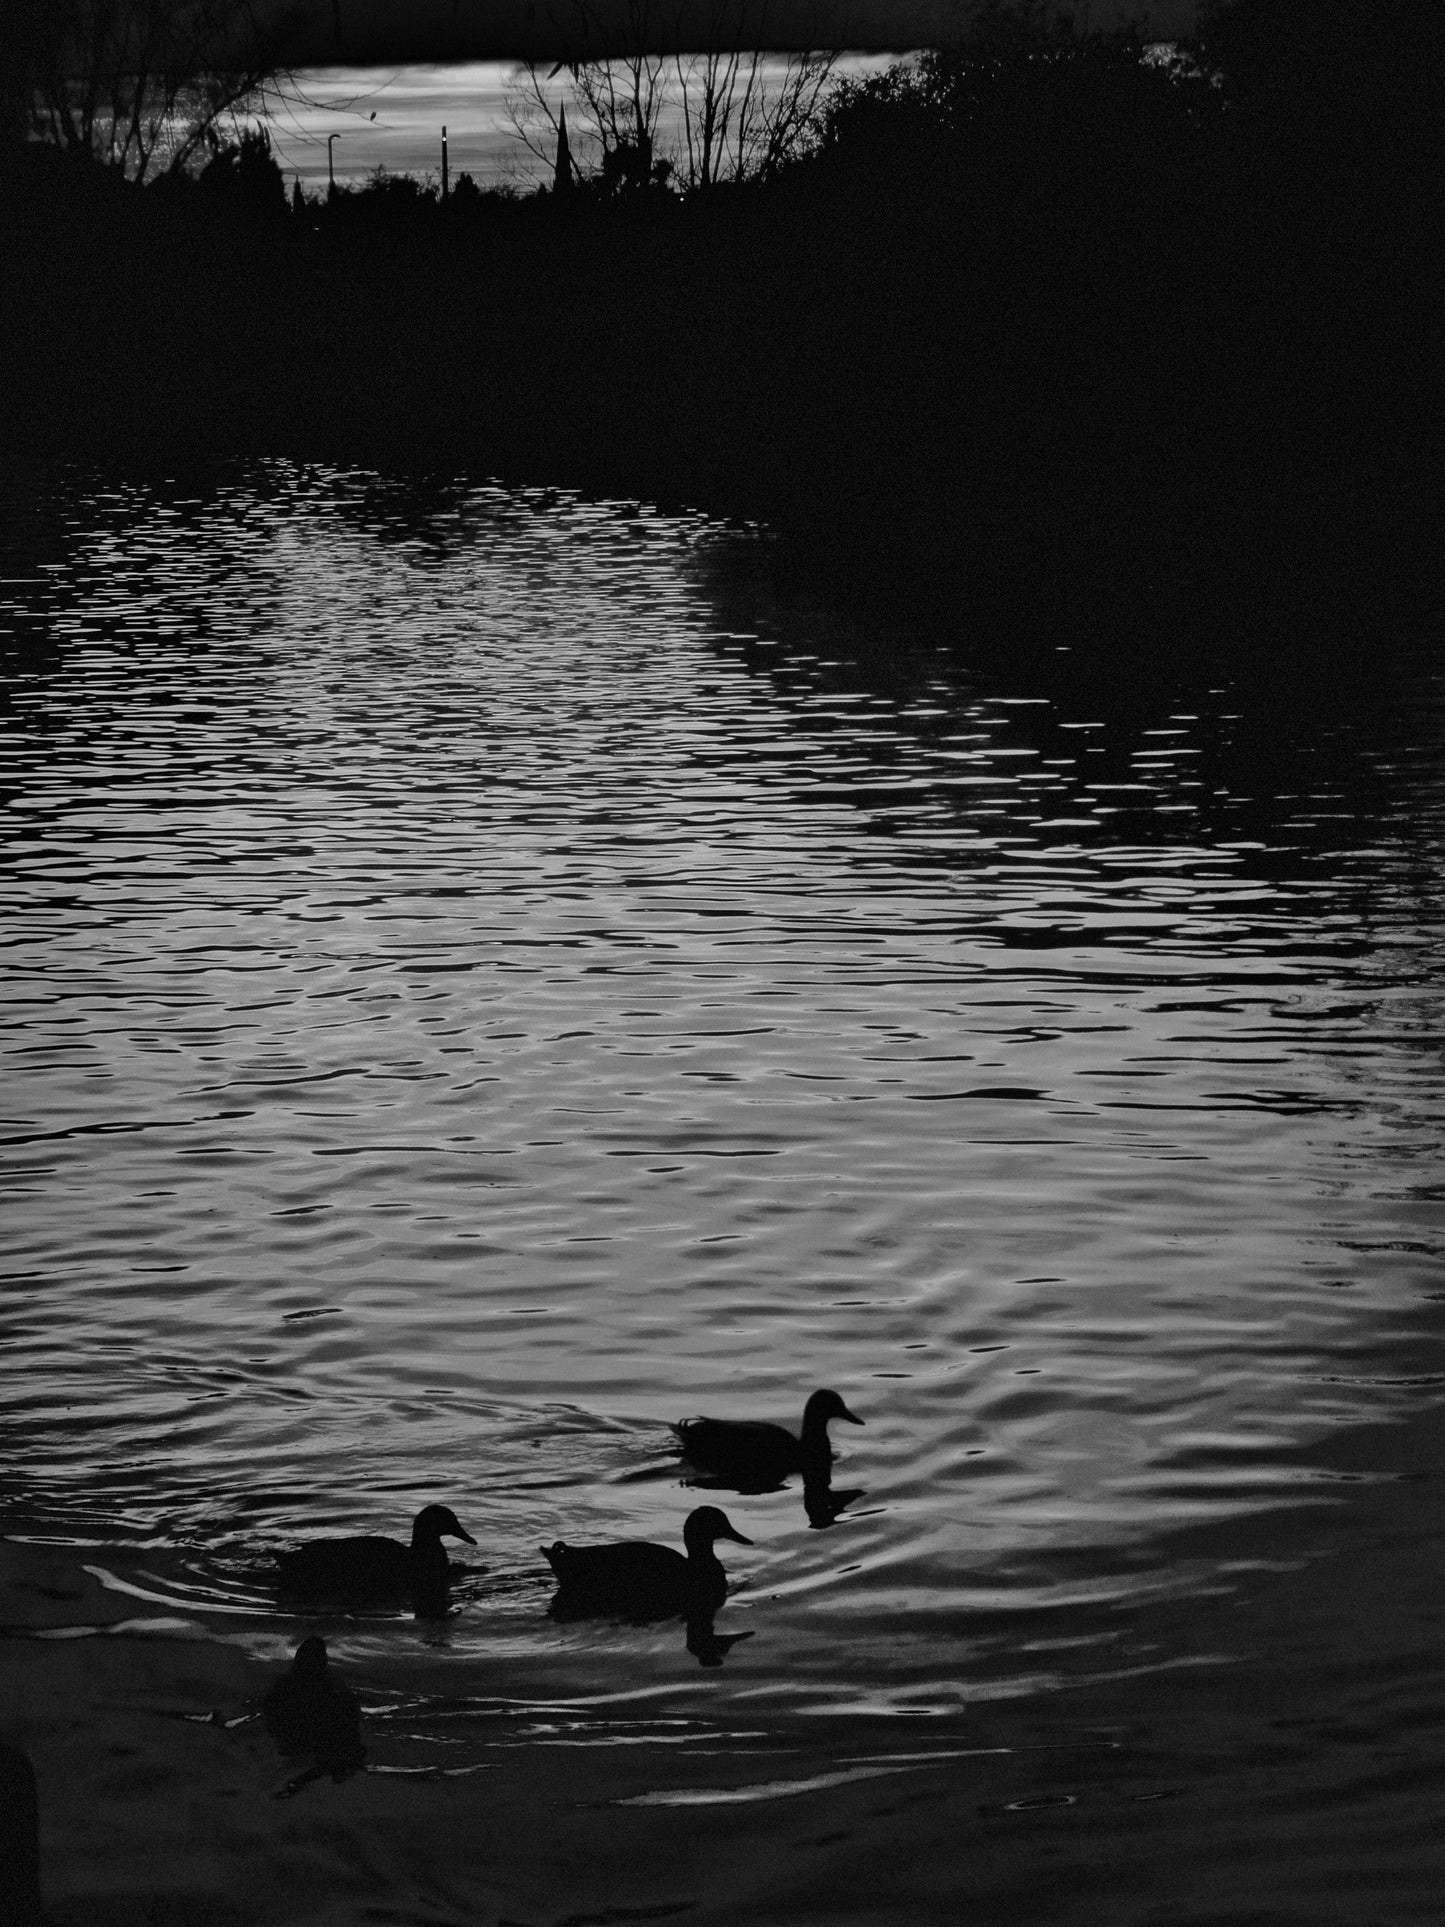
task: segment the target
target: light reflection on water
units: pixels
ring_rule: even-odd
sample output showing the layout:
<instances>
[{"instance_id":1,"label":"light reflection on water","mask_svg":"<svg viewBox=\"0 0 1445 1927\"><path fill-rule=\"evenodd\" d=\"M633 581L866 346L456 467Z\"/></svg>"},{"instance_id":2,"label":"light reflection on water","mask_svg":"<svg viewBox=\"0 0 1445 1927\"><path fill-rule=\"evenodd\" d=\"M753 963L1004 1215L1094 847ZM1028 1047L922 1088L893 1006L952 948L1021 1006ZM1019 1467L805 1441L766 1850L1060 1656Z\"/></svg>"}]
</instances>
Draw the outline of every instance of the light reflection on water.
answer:
<instances>
[{"instance_id":1,"label":"light reflection on water","mask_svg":"<svg viewBox=\"0 0 1445 1927\"><path fill-rule=\"evenodd\" d=\"M450 1502L482 1546L447 1628L356 1624L337 1647L363 1658L400 1639L512 1666L519 1690L666 1695L685 1661L681 1630L609 1635L545 1620L539 1543L623 1534L677 1539L690 1502L666 1456L666 1422L702 1408L798 1419L807 1390L833 1384L860 1414L834 1481L862 1492L830 1531L810 1531L798 1490L724 1501L755 1549L726 1549L739 1586L718 1627L757 1628L726 1676L766 1705L937 1709L1133 1655L1123 1608L1228 1582L1177 1543L1178 1528L1297 1491L1299 1447L1328 1427L1429 1400L1440 1270L1441 684L1422 669L1395 671L1367 704L1275 706L1229 678L1113 693L1007 676L771 596L761 539L692 518L463 485L426 491L276 466L199 493L75 490L62 539L8 572L9 701L3 717L5 1337L6 1527L109 1546L143 1597L254 1608L268 1549L317 1530L399 1530L426 1498Z\"/></svg>"}]
</instances>

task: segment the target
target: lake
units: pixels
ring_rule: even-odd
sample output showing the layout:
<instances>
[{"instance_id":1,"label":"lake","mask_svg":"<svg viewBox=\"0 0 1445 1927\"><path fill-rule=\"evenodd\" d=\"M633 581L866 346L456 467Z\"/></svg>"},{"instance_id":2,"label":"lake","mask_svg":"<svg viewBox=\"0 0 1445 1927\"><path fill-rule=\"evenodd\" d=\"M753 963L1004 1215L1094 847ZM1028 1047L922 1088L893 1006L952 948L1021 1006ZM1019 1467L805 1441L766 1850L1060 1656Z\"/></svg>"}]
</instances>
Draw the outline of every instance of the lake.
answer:
<instances>
[{"instance_id":1,"label":"lake","mask_svg":"<svg viewBox=\"0 0 1445 1927\"><path fill-rule=\"evenodd\" d=\"M465 478L419 481L277 463L163 484L70 477L8 516L5 552L3 1159L3 1533L79 1553L129 1611L281 1661L300 1631L271 1594L272 1552L319 1533L400 1531L427 1500L449 1503L479 1542L445 1624L366 1614L324 1621L333 1657L375 1683L410 1665L410 1698L376 1697L373 1754L399 1771L573 1724L595 1745L698 1747L739 1796L766 1801L785 1746L793 1779L969 1753L984 1723L1088 1692L1094 1734L1117 1681L1229 1673L1238 1622L1280 1575L1309 1594L1320 1557L1371 1559L1388 1505L1392 1545L1438 1544L1417 1446L1441 1401L1445 679L1426 640L1377 638L1361 675L1292 678L1195 659L1110 682L1061 651L1015 675L960 635L910 633L787 585L764 530ZM552 1621L542 1543L679 1535L699 1500L718 1502L753 1546L722 1546L733 1587L715 1630L752 1636L699 1666L680 1629ZM701 1492L684 1484L667 1425L696 1411L797 1422L815 1387L838 1388L864 1427L835 1426L834 1517L809 1518L800 1490ZM1370 1745L1340 1768L1345 1799L1418 1731L1393 1644L1372 1655L1368 1601L1294 1655L1326 1725L1368 1700ZM1168 1744L1160 1786L1188 1776Z\"/></svg>"}]
</instances>

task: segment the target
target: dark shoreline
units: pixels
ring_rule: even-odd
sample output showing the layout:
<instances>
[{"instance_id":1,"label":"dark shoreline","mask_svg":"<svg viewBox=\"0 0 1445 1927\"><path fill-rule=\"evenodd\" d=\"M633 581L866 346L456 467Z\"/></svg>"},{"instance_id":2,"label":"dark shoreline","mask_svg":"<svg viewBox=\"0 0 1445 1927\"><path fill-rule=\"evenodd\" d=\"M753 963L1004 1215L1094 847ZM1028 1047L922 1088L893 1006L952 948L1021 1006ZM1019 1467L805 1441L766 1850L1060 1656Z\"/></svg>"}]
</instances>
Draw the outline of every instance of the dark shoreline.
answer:
<instances>
[{"instance_id":1,"label":"dark shoreline","mask_svg":"<svg viewBox=\"0 0 1445 1927\"><path fill-rule=\"evenodd\" d=\"M1441 142L1428 128L1440 77L1429 73L1404 103L1360 88L1359 127L1325 129L1324 107L1265 101L1214 126L1149 83L1137 94L1083 73L1032 129L940 144L937 128L871 130L768 185L687 199L649 191L614 203L529 201L334 209L266 221L196 191L138 190L33 146L0 155L7 318L0 416L12 489L75 462L154 473L261 455L496 478L763 520L779 530L790 568L841 600L873 602L898 619L1015 648L1059 643L1152 653L1195 646L1352 651L1383 631L1437 626L1445 539L1445 255L1421 163Z\"/></svg>"}]
</instances>

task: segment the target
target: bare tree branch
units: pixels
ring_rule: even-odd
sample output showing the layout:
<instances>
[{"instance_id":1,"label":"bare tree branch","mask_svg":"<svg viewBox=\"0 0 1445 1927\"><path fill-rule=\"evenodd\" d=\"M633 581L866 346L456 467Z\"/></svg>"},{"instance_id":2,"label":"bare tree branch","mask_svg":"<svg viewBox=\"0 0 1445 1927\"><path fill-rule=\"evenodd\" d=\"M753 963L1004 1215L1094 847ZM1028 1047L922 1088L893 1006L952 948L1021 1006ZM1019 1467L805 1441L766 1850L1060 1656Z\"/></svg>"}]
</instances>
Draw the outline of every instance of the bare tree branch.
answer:
<instances>
[{"instance_id":1,"label":"bare tree branch","mask_svg":"<svg viewBox=\"0 0 1445 1927\"><path fill-rule=\"evenodd\" d=\"M82 151L140 181L152 172L184 169L202 148L214 145L214 131L222 118L260 92L282 70L287 22L265 35L259 29L249 0L8 0L6 52L12 56L4 85L6 117L23 130L65 148Z\"/></svg>"},{"instance_id":2,"label":"bare tree branch","mask_svg":"<svg viewBox=\"0 0 1445 1927\"><path fill-rule=\"evenodd\" d=\"M709 51L691 54L682 50L682 13L677 0L627 0L627 31L620 54L615 36L604 41L602 20L592 0L571 0L565 19L567 39L577 57L567 62L566 93L574 141L602 187L618 189L655 183L669 174L685 191L770 175L811 143L838 58L834 53L769 54L767 0L712 0L702 36ZM521 147L548 166L556 153L559 99L546 89L562 62L543 79L536 64L519 68L506 108ZM658 158L659 136L669 125L676 128L667 154ZM668 43L678 50L666 57L648 50Z\"/></svg>"}]
</instances>

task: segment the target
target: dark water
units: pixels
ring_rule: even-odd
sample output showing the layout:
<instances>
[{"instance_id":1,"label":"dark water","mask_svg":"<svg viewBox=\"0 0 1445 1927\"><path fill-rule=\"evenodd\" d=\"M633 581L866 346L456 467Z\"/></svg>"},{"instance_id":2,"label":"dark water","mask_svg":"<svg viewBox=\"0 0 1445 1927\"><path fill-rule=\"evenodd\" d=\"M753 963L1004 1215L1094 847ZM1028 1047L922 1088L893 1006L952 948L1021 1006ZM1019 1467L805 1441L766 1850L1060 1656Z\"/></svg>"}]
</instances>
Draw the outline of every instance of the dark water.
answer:
<instances>
[{"instance_id":1,"label":"dark water","mask_svg":"<svg viewBox=\"0 0 1445 1927\"><path fill-rule=\"evenodd\" d=\"M200 489L75 486L11 519L3 734L3 1531L82 1544L111 1581L271 1655L295 1643L264 1582L270 1550L318 1531L399 1530L426 1499L450 1502L481 1543L445 1628L400 1618L332 1625L332 1651L360 1666L413 1652L425 1698L582 1719L617 1739L697 1711L755 1732L817 1714L932 1715L938 1745L959 1738L970 1707L1032 1688L1203 1658L1188 1606L1240 1581L1213 1527L1321 1498L1311 1448L1346 1425L1425 1412L1440 1397L1445 935L1445 685L1427 648L1383 647L1345 688L1186 665L1119 690L1070 671L974 669L966 638L911 638L776 597L759 535L620 505L272 467ZM827 1531L810 1525L798 1490L721 1499L754 1548L724 1548L736 1585L717 1630L755 1633L704 1676L680 1633L551 1623L540 1542L678 1534L692 1502L667 1454L667 1422L698 1410L789 1419L815 1385L835 1385L867 1424L839 1430L835 1487L858 1492Z\"/></svg>"}]
</instances>

